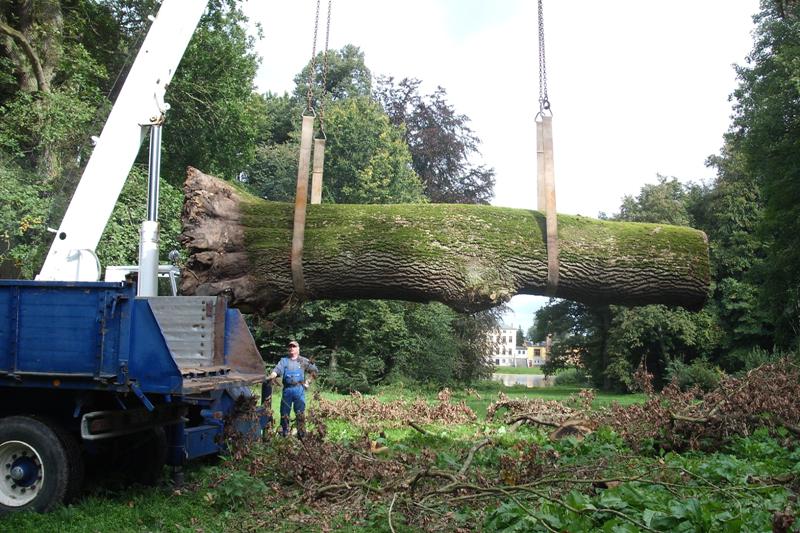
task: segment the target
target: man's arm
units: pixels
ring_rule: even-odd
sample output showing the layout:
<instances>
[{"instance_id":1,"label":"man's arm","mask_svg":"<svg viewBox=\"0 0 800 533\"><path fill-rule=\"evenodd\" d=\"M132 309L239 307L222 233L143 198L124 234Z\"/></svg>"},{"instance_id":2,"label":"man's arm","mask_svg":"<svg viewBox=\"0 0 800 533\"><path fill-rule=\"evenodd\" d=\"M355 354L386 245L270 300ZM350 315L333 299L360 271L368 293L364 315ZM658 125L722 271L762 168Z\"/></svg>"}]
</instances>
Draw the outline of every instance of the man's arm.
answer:
<instances>
[{"instance_id":1,"label":"man's arm","mask_svg":"<svg viewBox=\"0 0 800 533\"><path fill-rule=\"evenodd\" d=\"M284 369L285 365L283 357L279 362L273 369L271 373L267 376L267 380L271 380L277 377L282 376Z\"/></svg>"},{"instance_id":2,"label":"man's arm","mask_svg":"<svg viewBox=\"0 0 800 533\"><path fill-rule=\"evenodd\" d=\"M303 363L304 371L306 374L304 385L306 389L318 374L319 370L315 364L306 358L305 357Z\"/></svg>"}]
</instances>

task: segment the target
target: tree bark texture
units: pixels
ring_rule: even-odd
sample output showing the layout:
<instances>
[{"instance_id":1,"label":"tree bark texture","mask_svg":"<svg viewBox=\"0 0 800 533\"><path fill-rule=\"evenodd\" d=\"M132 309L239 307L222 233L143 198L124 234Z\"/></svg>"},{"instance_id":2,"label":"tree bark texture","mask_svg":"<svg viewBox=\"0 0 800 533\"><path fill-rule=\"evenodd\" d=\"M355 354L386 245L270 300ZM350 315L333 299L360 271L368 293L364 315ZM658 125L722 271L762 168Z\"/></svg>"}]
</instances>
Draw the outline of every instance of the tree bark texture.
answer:
<instances>
[{"instance_id":1,"label":"tree bark texture","mask_svg":"<svg viewBox=\"0 0 800 533\"><path fill-rule=\"evenodd\" d=\"M293 215L293 204L264 201L249 195L230 184L189 167L185 188L182 241L190 254L182 276L181 291L187 294L229 294L232 305L246 312L267 312L279 309L294 296L303 299L398 299L421 302L438 301L461 311L477 311L503 303L516 294L544 295L547 270L544 215L537 211L478 205L440 204L370 205L321 204L308 206L303 259L306 295L294 295L290 264ZM707 298L709 286L709 260L706 234L691 228L657 224L602 221L579 216L559 215L560 266L557 296L590 304L614 304L629 305L664 304L699 309Z\"/></svg>"}]
</instances>

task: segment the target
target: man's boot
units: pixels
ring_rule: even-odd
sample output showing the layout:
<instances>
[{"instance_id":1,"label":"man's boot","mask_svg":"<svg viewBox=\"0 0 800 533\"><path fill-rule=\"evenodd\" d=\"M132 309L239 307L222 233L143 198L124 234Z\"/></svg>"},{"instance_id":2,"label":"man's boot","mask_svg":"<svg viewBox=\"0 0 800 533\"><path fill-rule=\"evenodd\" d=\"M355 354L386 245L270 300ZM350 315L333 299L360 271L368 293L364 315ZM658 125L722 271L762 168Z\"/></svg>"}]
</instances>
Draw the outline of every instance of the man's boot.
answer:
<instances>
[{"instance_id":1,"label":"man's boot","mask_svg":"<svg viewBox=\"0 0 800 533\"><path fill-rule=\"evenodd\" d=\"M296 413L297 434L298 438L302 439L306 436L305 425L305 413Z\"/></svg>"},{"instance_id":2,"label":"man's boot","mask_svg":"<svg viewBox=\"0 0 800 533\"><path fill-rule=\"evenodd\" d=\"M281 418L281 436L286 437L289 435L290 423L289 415L282 415Z\"/></svg>"}]
</instances>

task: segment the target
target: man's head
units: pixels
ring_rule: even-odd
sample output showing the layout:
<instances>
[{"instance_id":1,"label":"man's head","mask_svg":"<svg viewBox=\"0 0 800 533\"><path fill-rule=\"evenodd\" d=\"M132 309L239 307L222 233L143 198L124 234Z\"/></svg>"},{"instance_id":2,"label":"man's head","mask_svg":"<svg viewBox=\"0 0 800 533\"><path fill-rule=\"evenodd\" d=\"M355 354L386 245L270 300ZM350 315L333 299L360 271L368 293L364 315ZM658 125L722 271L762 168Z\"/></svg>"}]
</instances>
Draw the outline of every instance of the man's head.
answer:
<instances>
[{"instance_id":1,"label":"man's head","mask_svg":"<svg viewBox=\"0 0 800 533\"><path fill-rule=\"evenodd\" d=\"M290 356L294 357L298 355L299 355L299 345L297 341L292 340L288 344L288 349Z\"/></svg>"}]
</instances>

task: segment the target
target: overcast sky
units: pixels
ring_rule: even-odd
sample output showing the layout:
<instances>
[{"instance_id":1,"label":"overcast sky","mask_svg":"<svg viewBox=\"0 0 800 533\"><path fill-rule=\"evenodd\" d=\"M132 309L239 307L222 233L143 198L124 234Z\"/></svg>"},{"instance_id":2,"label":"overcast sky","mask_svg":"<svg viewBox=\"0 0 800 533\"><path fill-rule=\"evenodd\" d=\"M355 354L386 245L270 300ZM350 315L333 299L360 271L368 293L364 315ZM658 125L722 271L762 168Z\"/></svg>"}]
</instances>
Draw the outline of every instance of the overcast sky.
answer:
<instances>
[{"instance_id":1,"label":"overcast sky","mask_svg":"<svg viewBox=\"0 0 800 533\"><path fill-rule=\"evenodd\" d=\"M599 212L617 213L623 195L636 195L643 184L655 182L658 173L685 181L709 181L714 173L703 164L708 156L718 152L732 112L728 96L737 84L732 64L743 64L752 44L752 17L758 10L758 0L544 0L545 30L549 95L553 110L555 170L558 212L596 217ZM360 47L373 74L419 78L428 93L442 85L455 109L471 118L471 127L482 141L480 162L496 169L495 205L535 209L536 158L534 117L538 109L538 46L536 0L334 0L329 47L334 50L349 43ZM262 26L264 35L256 47L263 60L257 79L258 90L280 93L294 89L293 78L310 59L316 0L250 0L244 4L247 15ZM527 329L532 323L532 313L545 298L514 297L506 321ZM321 2L318 50L323 48L327 0Z\"/></svg>"}]
</instances>

